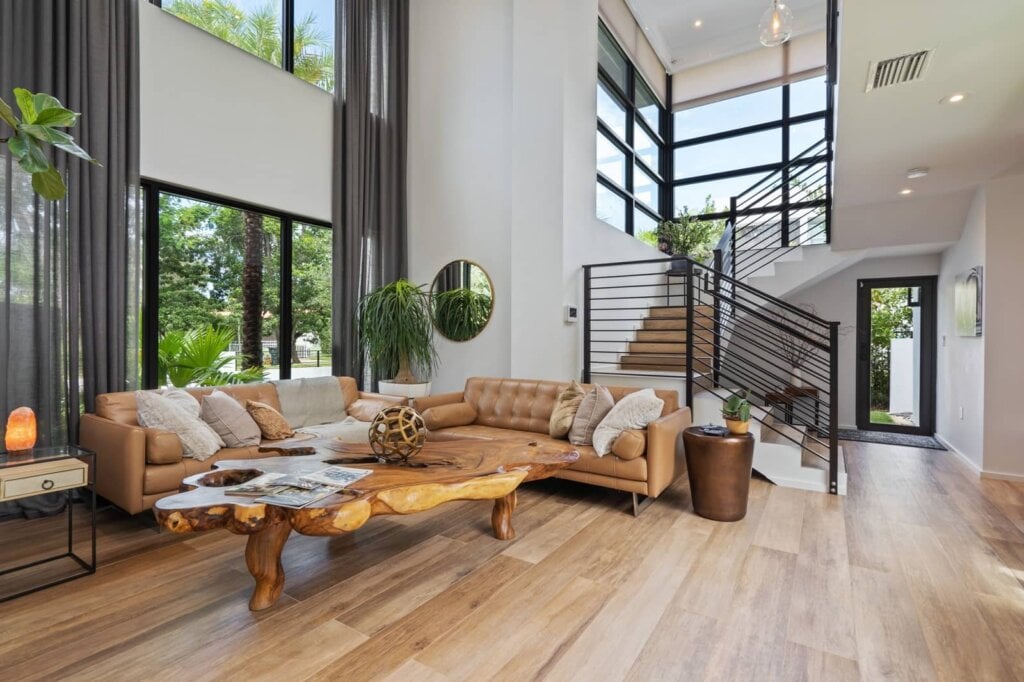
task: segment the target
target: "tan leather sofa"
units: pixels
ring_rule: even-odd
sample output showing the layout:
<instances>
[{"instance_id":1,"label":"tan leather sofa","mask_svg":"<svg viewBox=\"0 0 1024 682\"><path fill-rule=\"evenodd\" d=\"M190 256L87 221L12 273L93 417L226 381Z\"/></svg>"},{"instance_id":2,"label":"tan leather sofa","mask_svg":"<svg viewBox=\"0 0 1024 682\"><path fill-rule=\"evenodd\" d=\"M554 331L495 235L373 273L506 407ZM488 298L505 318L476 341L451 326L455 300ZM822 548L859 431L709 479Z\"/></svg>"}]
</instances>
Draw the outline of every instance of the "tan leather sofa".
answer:
<instances>
[{"instance_id":1,"label":"tan leather sofa","mask_svg":"<svg viewBox=\"0 0 1024 682\"><path fill-rule=\"evenodd\" d=\"M464 391L413 399L413 406L424 414L429 427L434 422L429 438L434 440L519 438L530 441L556 441L548 435L550 418L557 396L569 384L552 381L473 377L467 380ZM646 450L641 456L626 460L611 454L599 458L591 446L575 446L580 454L579 462L555 475L562 478L633 493L634 513L639 511L641 504L639 496L655 499L686 470L681 432L691 424L690 408L680 408L677 391L656 390L656 394L665 402L661 417L646 429ZM472 423L453 426L432 419L435 413L455 413L452 409L431 411L431 408L467 402L476 412ZM606 386L616 401L641 388ZM458 411L463 415L472 415L472 410Z\"/></svg>"},{"instance_id":2,"label":"tan leather sofa","mask_svg":"<svg viewBox=\"0 0 1024 682\"><path fill-rule=\"evenodd\" d=\"M212 468L213 463L223 459L258 458L271 456L275 453L260 453L257 446L242 448L223 448L212 457L203 461L183 457L181 443L177 435L171 432L141 427L137 422L135 392L120 392L97 395L95 414L83 414L78 442L84 447L97 452L97 493L129 513L135 514L151 508L157 499L177 492L183 478ZM247 400L262 402L280 410L280 403L276 387L270 383L252 383L239 385L216 387L243 403ZM338 377L347 406L361 398L378 401L383 405L406 404L405 398L360 392L354 379L350 377ZM188 392L199 399L215 388L189 388Z\"/></svg>"}]
</instances>

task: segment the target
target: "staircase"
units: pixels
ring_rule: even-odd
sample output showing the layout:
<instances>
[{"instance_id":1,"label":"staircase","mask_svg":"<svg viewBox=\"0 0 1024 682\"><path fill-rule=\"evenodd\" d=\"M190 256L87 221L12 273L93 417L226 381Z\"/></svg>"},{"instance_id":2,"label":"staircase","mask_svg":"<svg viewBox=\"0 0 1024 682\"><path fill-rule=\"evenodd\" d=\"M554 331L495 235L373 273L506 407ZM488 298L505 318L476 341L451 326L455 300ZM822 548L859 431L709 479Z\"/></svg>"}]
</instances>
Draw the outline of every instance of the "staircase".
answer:
<instances>
[{"instance_id":1,"label":"staircase","mask_svg":"<svg viewBox=\"0 0 1024 682\"><path fill-rule=\"evenodd\" d=\"M648 309L641 326L634 334L634 340L629 342L627 351L619 361L619 366L625 370L672 372L682 372L686 370L687 343L686 321L688 312L686 306L653 306ZM696 333L698 340L694 347L695 356L707 359L712 355L711 339ZM711 306L696 306L695 315L712 315Z\"/></svg>"}]
</instances>

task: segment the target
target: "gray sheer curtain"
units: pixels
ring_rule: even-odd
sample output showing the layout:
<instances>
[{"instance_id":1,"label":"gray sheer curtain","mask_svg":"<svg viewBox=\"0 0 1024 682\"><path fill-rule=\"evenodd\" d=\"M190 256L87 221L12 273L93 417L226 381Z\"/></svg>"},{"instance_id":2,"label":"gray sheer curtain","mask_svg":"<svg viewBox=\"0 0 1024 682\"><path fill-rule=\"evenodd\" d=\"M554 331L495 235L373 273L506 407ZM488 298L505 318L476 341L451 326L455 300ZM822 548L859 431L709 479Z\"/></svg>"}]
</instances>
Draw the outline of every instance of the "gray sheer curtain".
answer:
<instances>
[{"instance_id":1,"label":"gray sheer curtain","mask_svg":"<svg viewBox=\"0 0 1024 682\"><path fill-rule=\"evenodd\" d=\"M357 312L359 298L372 289L406 274L406 143L408 75L408 0L339 0L336 18L336 87L334 141L333 255L334 259L333 307L334 373L352 376L363 382L367 377L359 348Z\"/></svg>"},{"instance_id":2,"label":"gray sheer curtain","mask_svg":"<svg viewBox=\"0 0 1024 682\"><path fill-rule=\"evenodd\" d=\"M135 387L138 373L138 331L141 199L139 191L137 73L137 0L2 0L0 8L0 96L12 104L14 86L50 93L83 116L71 133L103 166L92 166L59 152L53 157L70 190L65 201L47 203L31 193L30 178L13 165L4 145L0 159L0 355L0 437L11 409L24 404L36 410L41 444L75 441L80 410L92 410L95 394Z\"/></svg>"}]
</instances>

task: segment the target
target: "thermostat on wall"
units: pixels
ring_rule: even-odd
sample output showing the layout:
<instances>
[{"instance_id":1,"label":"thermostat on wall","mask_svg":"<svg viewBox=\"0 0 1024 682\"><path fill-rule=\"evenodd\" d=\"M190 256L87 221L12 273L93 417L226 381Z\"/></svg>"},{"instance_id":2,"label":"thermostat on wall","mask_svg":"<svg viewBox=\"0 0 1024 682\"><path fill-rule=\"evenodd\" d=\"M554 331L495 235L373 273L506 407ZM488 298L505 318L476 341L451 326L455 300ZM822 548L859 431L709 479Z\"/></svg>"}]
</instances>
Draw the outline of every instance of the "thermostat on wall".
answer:
<instances>
[{"instance_id":1,"label":"thermostat on wall","mask_svg":"<svg viewBox=\"0 0 1024 682\"><path fill-rule=\"evenodd\" d=\"M564 319L566 323L574 323L578 321L578 306L571 304L567 304L565 307L565 315Z\"/></svg>"}]
</instances>

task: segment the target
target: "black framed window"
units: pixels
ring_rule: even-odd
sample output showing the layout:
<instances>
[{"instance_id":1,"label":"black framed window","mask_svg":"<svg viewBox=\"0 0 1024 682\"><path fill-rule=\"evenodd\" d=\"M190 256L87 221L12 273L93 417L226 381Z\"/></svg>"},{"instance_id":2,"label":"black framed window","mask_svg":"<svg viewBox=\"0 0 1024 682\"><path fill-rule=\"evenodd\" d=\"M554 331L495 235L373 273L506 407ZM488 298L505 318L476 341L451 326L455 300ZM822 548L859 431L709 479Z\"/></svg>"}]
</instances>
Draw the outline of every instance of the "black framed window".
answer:
<instances>
[{"instance_id":1,"label":"black framed window","mask_svg":"<svg viewBox=\"0 0 1024 682\"><path fill-rule=\"evenodd\" d=\"M824 183L824 171L816 172L827 160L824 155L800 155L825 138L827 96L825 75L676 112L673 121L674 139L673 144L672 215L685 211L709 219L728 218L731 197L740 194L770 173L776 172L795 159L807 169L793 168L793 182L820 178Z\"/></svg>"},{"instance_id":2,"label":"black framed window","mask_svg":"<svg viewBox=\"0 0 1024 682\"><path fill-rule=\"evenodd\" d=\"M144 384L151 389L163 381L158 372L158 351L163 338L211 328L231 336L228 351L257 358L270 379L331 375L331 226L316 221L148 180L144 183L146 207L146 241L144 309Z\"/></svg>"},{"instance_id":3,"label":"black framed window","mask_svg":"<svg viewBox=\"0 0 1024 682\"><path fill-rule=\"evenodd\" d=\"M670 121L665 108L620 47L603 23L598 21L598 57L596 159L596 216L615 228L653 243L657 226L664 218L668 202L665 197L671 159L666 152Z\"/></svg>"},{"instance_id":4,"label":"black framed window","mask_svg":"<svg viewBox=\"0 0 1024 682\"><path fill-rule=\"evenodd\" d=\"M149 0L168 12L276 66L281 67L308 82L330 92L334 91L334 46L335 0Z\"/></svg>"}]
</instances>

